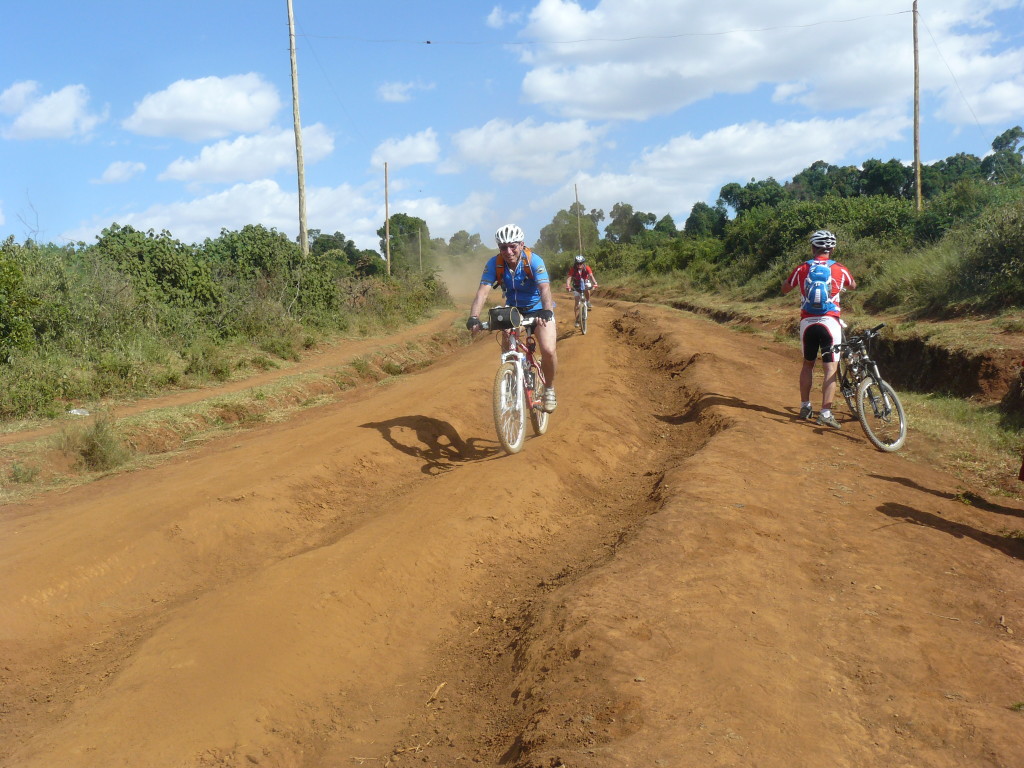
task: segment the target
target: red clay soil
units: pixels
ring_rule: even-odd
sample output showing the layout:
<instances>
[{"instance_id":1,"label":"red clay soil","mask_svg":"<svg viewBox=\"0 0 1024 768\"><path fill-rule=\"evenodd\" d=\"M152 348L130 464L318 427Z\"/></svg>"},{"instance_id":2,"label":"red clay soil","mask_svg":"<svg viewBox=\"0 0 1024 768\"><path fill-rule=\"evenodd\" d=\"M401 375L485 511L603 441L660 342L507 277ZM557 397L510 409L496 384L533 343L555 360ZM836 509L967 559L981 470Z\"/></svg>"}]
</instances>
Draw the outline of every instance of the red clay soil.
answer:
<instances>
[{"instance_id":1,"label":"red clay soil","mask_svg":"<svg viewBox=\"0 0 1024 768\"><path fill-rule=\"evenodd\" d=\"M597 307L587 337L561 328L558 407L546 436L529 438L521 454L505 456L495 440L490 393L498 346L484 338L424 371L351 392L290 419L207 442L158 467L126 473L0 510L0 765L20 768L95 767L484 765L523 768L653 766L853 767L1024 766L1024 499L965 497L955 479L925 464L874 450L847 413L838 432L795 419L797 351L681 312L614 302Z\"/></svg>"}]
</instances>

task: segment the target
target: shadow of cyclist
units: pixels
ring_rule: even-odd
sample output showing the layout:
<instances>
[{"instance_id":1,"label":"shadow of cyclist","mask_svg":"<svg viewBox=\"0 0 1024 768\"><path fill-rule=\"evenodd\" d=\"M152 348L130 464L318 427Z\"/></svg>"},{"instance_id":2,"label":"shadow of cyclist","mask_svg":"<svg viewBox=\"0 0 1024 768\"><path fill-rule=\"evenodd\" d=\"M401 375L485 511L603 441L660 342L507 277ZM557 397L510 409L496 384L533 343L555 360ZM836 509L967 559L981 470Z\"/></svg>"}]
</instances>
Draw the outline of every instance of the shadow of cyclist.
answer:
<instances>
[{"instance_id":1,"label":"shadow of cyclist","mask_svg":"<svg viewBox=\"0 0 1024 768\"><path fill-rule=\"evenodd\" d=\"M497 455L499 450L495 443L477 438L463 440L457 431L450 423L426 416L418 415L395 418L381 422L362 424L363 428L377 429L385 440L397 450L425 461L421 471L425 474L434 475L449 471L459 463L482 460Z\"/></svg>"},{"instance_id":2,"label":"shadow of cyclist","mask_svg":"<svg viewBox=\"0 0 1024 768\"><path fill-rule=\"evenodd\" d=\"M1017 559L1024 559L1024 541L1017 539L984 532L970 526L945 519L935 514L921 511L899 503L887 502L877 508L880 512L894 519L932 528L959 538L970 538Z\"/></svg>"},{"instance_id":3,"label":"shadow of cyclist","mask_svg":"<svg viewBox=\"0 0 1024 768\"><path fill-rule=\"evenodd\" d=\"M941 491L923 486L908 478L873 474L869 474L870 477L895 483L945 499L958 501L963 504L985 511L1020 517L1024 517L1024 509L1005 506L994 503L970 491L955 493Z\"/></svg>"}]
</instances>

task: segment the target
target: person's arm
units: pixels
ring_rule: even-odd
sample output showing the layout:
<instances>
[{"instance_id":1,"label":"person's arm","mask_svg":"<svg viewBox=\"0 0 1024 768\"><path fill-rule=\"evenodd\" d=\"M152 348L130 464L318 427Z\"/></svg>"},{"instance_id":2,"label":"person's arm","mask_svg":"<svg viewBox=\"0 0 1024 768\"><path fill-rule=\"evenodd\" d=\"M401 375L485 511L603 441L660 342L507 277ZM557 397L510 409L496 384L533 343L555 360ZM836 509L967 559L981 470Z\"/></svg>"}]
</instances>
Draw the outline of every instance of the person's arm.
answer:
<instances>
[{"instance_id":1,"label":"person's arm","mask_svg":"<svg viewBox=\"0 0 1024 768\"><path fill-rule=\"evenodd\" d=\"M471 305L470 312L470 316L467 322L467 327L475 333L480 330L479 325L479 314L491 289L490 285L486 283L481 283ZM475 325L472 321L475 317L478 322Z\"/></svg>"},{"instance_id":2,"label":"person's arm","mask_svg":"<svg viewBox=\"0 0 1024 768\"><path fill-rule=\"evenodd\" d=\"M799 268L790 273L782 282L781 291L783 295L788 294L796 285L794 278Z\"/></svg>"},{"instance_id":3,"label":"person's arm","mask_svg":"<svg viewBox=\"0 0 1024 768\"><path fill-rule=\"evenodd\" d=\"M553 312L553 299L549 282L546 282L538 284L538 290L540 295L542 307L545 311ZM538 320L542 325L546 325L547 321L543 319Z\"/></svg>"}]
</instances>

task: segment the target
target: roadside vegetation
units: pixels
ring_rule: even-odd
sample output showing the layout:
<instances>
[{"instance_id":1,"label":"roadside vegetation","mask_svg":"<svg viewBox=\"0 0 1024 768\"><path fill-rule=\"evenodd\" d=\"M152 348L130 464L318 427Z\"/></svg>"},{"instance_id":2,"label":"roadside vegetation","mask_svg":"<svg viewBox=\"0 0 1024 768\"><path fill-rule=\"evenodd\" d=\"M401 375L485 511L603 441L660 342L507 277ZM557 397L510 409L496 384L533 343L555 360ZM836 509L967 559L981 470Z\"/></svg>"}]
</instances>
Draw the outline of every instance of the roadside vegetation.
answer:
<instances>
[{"instance_id":1,"label":"roadside vegetation","mask_svg":"<svg viewBox=\"0 0 1024 768\"><path fill-rule=\"evenodd\" d=\"M327 236L312 231L308 257L283 234L254 224L196 245L182 244L169 233L142 232L113 223L93 245L55 246L7 239L0 247L0 418L7 420L56 417L74 405L223 381L240 374L275 367L326 339L384 333L417 321L436 308L451 305L447 289L433 272L420 272L405 261L394 262L392 277L385 275L384 263L376 252L359 251L341 235Z\"/></svg>"}]
</instances>

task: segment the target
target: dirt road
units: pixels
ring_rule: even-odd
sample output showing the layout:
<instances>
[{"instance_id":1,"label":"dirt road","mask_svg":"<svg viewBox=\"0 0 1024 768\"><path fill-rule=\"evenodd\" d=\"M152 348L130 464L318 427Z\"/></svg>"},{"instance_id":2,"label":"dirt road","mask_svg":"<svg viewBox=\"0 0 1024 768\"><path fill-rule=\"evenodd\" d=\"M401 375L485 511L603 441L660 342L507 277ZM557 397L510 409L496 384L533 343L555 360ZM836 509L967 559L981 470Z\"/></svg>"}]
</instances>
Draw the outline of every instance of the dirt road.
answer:
<instances>
[{"instance_id":1,"label":"dirt road","mask_svg":"<svg viewBox=\"0 0 1024 768\"><path fill-rule=\"evenodd\" d=\"M421 372L351 392L284 423L265 425L204 444L175 461L4 508L0 514L0 765L20 768L95 767L486 765L540 768L627 766L858 766L1024 766L1024 500L963 500L955 480L919 463L874 451L849 416L838 433L794 419L796 351L682 313L617 303L598 307L586 338L561 328L558 408L548 433L507 457L497 447L489 408L497 346L485 339Z\"/></svg>"}]
</instances>

